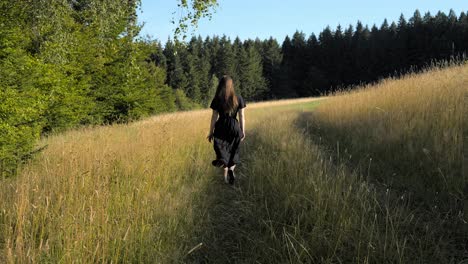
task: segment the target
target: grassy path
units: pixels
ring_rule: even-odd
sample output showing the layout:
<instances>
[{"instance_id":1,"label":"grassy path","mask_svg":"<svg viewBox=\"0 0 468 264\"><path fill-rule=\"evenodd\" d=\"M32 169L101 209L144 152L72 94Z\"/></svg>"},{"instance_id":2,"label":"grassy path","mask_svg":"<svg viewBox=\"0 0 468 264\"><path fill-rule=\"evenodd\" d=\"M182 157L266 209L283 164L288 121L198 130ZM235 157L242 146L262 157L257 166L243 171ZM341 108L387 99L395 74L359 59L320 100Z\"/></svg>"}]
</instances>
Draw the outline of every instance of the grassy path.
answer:
<instances>
[{"instance_id":1,"label":"grassy path","mask_svg":"<svg viewBox=\"0 0 468 264\"><path fill-rule=\"evenodd\" d=\"M222 175L222 170L216 169L211 172L210 179L202 192L204 196L199 210L206 212L199 224L192 243L193 245L185 261L192 263L256 263L256 250L265 242L260 239L264 231L260 225L258 216L256 211L260 205L252 201L251 193L246 193L250 178L256 177L250 167L254 165L257 159L255 149L259 145L258 126L264 118L269 119L266 115L267 110L255 110L253 120L247 133L247 139L242 144L242 163L236 170L237 180L234 186L225 184ZM291 105L281 106L275 106L274 112L279 116L285 113L290 113L300 111L309 111L319 104L315 102L304 102ZM257 175L261 178L265 175ZM275 117L268 117L274 120Z\"/></svg>"},{"instance_id":2,"label":"grassy path","mask_svg":"<svg viewBox=\"0 0 468 264\"><path fill-rule=\"evenodd\" d=\"M293 119L297 117L301 111L312 111L320 102L306 102L280 106L274 106L271 110L255 108L250 113L254 115L249 120L249 127L246 140L243 144L241 153L242 163L236 170L238 179L233 187L224 183L222 176L222 170L213 170L203 192L203 199L198 210L207 212L196 226L195 239L191 242L193 246L185 261L192 263L255 263L262 258L258 250L275 252L275 248L269 248L268 241L261 240L267 231L259 213L260 207L264 206L261 199L257 199L256 194L252 193L256 177L268 177L263 173L258 173L256 166L257 159L266 157L258 157L258 149L262 145L259 127L266 122L275 123L284 115L288 115ZM272 116L267 114L272 111L276 114Z\"/></svg>"},{"instance_id":3,"label":"grassy path","mask_svg":"<svg viewBox=\"0 0 468 264\"><path fill-rule=\"evenodd\" d=\"M247 210L241 195L242 189L239 185L232 187L224 184L218 175L213 175L214 177L210 183L206 190L209 194L205 202L209 209L197 231L196 237L197 241L202 241L193 248L187 259L188 262L195 263L238 263L239 255L245 245L243 240L248 236L245 232L250 229L248 225L249 219L253 214Z\"/></svg>"}]
</instances>

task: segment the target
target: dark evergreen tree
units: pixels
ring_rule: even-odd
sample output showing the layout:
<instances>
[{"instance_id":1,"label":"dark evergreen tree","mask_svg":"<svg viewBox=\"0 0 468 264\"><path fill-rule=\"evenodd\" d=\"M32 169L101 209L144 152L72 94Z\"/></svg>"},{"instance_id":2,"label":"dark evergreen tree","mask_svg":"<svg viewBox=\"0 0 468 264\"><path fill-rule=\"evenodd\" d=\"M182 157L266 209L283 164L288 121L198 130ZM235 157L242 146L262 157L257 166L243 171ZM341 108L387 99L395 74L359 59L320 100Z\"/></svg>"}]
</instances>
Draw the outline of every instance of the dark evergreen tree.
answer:
<instances>
[{"instance_id":1,"label":"dark evergreen tree","mask_svg":"<svg viewBox=\"0 0 468 264\"><path fill-rule=\"evenodd\" d=\"M235 60L234 53L232 48L232 44L229 38L225 36L223 36L220 40L219 44L220 46L218 52L214 54L216 54L215 69L215 73L217 76L228 75L234 75L235 71Z\"/></svg>"},{"instance_id":2,"label":"dark evergreen tree","mask_svg":"<svg viewBox=\"0 0 468 264\"><path fill-rule=\"evenodd\" d=\"M236 37L233 43L232 50L233 48L234 60L234 64L233 71L231 75L235 84L237 88L242 87L241 78L240 80L241 76L242 68L241 59L245 54L244 45L242 41L241 41L239 37Z\"/></svg>"},{"instance_id":3,"label":"dark evergreen tree","mask_svg":"<svg viewBox=\"0 0 468 264\"><path fill-rule=\"evenodd\" d=\"M267 95L268 98L274 98L273 91L274 87L278 86L279 81L278 76L280 72L281 61L282 59L281 48L278 42L271 37L262 43L261 51L263 68L263 75L265 79L267 85L267 89L269 92Z\"/></svg>"},{"instance_id":4,"label":"dark evergreen tree","mask_svg":"<svg viewBox=\"0 0 468 264\"><path fill-rule=\"evenodd\" d=\"M265 80L263 76L262 59L260 54L255 47L254 43L250 42L244 45L240 52L239 57L239 77L240 83L239 90L243 97L247 100L252 100L259 99L263 98L267 88Z\"/></svg>"},{"instance_id":5,"label":"dark evergreen tree","mask_svg":"<svg viewBox=\"0 0 468 264\"><path fill-rule=\"evenodd\" d=\"M187 53L186 48L182 45L177 45L178 47L169 39L164 50L164 54L166 58L167 62L167 84L175 89L181 89L185 91L189 84L187 79L186 72L184 69L184 65L181 59L184 60L185 65L187 64L186 57Z\"/></svg>"},{"instance_id":6,"label":"dark evergreen tree","mask_svg":"<svg viewBox=\"0 0 468 264\"><path fill-rule=\"evenodd\" d=\"M286 98L297 97L297 92L293 88L293 84L292 86L291 79L292 73L295 69L292 44L289 36L286 36L285 40L284 40L281 48L281 52L283 56L278 76L278 86L273 88L272 91L273 95L278 98Z\"/></svg>"}]
</instances>

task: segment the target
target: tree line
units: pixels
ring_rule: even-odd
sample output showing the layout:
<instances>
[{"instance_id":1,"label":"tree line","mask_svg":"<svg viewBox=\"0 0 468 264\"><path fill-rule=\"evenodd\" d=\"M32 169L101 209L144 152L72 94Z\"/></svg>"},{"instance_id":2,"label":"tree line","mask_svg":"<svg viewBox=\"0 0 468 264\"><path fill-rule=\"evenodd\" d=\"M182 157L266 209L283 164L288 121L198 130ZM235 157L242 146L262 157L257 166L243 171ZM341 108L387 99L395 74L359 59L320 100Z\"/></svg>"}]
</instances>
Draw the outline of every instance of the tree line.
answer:
<instances>
[{"instance_id":1,"label":"tree line","mask_svg":"<svg viewBox=\"0 0 468 264\"><path fill-rule=\"evenodd\" d=\"M238 91L248 100L257 100L311 96L321 95L340 88L376 81L383 78L421 69L436 61L458 59L465 59L468 48L468 16L462 11L458 17L452 9L447 16L443 11L433 15L426 13L423 17L417 9L408 21L402 14L397 22L389 22L385 19L379 27L375 25L370 28L358 21L355 26L351 25L344 29L340 26L333 30L329 26L317 35L313 34L307 36L302 32L296 31L291 37L287 36L281 44L274 38L263 40L258 39L241 41L238 37L232 41L226 36L217 36L204 38L194 37L187 43L176 45L169 39L164 47L159 43L161 52L153 54L156 65L166 68L168 86L182 90L191 99L197 103L204 105L210 102L217 77L226 74L233 76Z\"/></svg>"},{"instance_id":2,"label":"tree line","mask_svg":"<svg viewBox=\"0 0 468 264\"><path fill-rule=\"evenodd\" d=\"M447 16L441 11L434 16L427 14L422 17L418 12L407 22L402 16L397 23L384 22L379 28L375 26L370 29L360 23L343 30L339 27L333 31L327 27L318 36L297 32L285 39L281 45L276 39L232 40L225 36L195 37L186 42L170 40L163 46L159 41L139 38L140 27L137 23L137 11L140 5L140 0L46 0L24 1L0 0L0 177L14 174L18 164L32 156L40 146L35 145L41 136L79 126L124 122L159 113L207 106L213 96L219 77L227 73L234 78L237 91L248 100L260 100L318 95L342 86L374 81L400 71L404 72L412 67L422 67L432 60L448 59L466 52L468 43L468 18L463 11L458 17L452 10ZM200 17L205 14L207 6L201 5ZM187 26L182 23L182 33Z\"/></svg>"}]
</instances>

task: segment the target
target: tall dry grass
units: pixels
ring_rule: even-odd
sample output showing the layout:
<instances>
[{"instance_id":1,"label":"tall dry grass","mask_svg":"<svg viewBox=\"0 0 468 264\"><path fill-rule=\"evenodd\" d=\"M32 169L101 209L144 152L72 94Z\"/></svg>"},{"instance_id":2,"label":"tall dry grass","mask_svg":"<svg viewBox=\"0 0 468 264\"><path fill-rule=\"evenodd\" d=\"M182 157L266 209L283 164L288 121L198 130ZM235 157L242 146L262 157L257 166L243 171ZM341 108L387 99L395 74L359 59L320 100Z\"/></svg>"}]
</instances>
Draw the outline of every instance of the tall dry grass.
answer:
<instances>
[{"instance_id":1,"label":"tall dry grass","mask_svg":"<svg viewBox=\"0 0 468 264\"><path fill-rule=\"evenodd\" d=\"M409 217L414 217L418 219L414 224L421 229L408 242L410 251L425 243L417 240L424 236L423 228L432 232L430 241L438 246L426 245L434 252L424 256L427 262L442 263L457 263L463 259L468 260L468 175L463 171L464 161L463 143L464 119L466 115L465 100L468 90L468 64L462 64L443 67L435 67L418 74L413 73L398 79L386 79L375 85L371 85L349 92L339 92L324 102L313 112L301 118L314 138L328 149L338 164L346 164L348 168L365 176L366 181L380 190L379 194L386 190L394 191L394 196L407 201L410 212Z\"/></svg>"},{"instance_id":2,"label":"tall dry grass","mask_svg":"<svg viewBox=\"0 0 468 264\"><path fill-rule=\"evenodd\" d=\"M195 211L203 198L205 187L215 178L215 171L210 162L214 155L211 145L205 140L211 114L206 110L162 115L131 124L79 129L44 139L40 144L49 146L40 156L22 168L17 178L0 180L0 261L9 263L74 262L92 263L99 262L132 262L167 263L183 260L192 246L188 241L204 213ZM252 126L271 111L260 109L251 115L247 125ZM278 105L294 104L294 101L280 101Z\"/></svg>"},{"instance_id":3,"label":"tall dry grass","mask_svg":"<svg viewBox=\"0 0 468 264\"><path fill-rule=\"evenodd\" d=\"M136 262L152 260L162 262L181 257L185 251L174 236L188 234L193 224L193 205L198 189L204 184L211 169L206 161L211 154L201 134L206 128L207 119L201 112L166 115L149 123L139 123L77 130L45 139L42 143L48 145L47 151L24 168L18 178L5 180L2 184L0 194L0 206L3 210L0 240L3 261L11 263L72 262L94 263L99 262Z\"/></svg>"},{"instance_id":4,"label":"tall dry grass","mask_svg":"<svg viewBox=\"0 0 468 264\"><path fill-rule=\"evenodd\" d=\"M418 194L424 195L426 199L437 198L451 198L462 200L466 198L467 176L462 174L463 153L463 133L464 97L468 89L468 65L460 65L447 68L432 68L421 74L410 74L400 79L386 79L376 85L363 87L351 92L340 92L322 104L313 112L312 125L314 132L330 143L343 158L351 157L351 161L360 165L374 178L396 187L398 186Z\"/></svg>"}]
</instances>

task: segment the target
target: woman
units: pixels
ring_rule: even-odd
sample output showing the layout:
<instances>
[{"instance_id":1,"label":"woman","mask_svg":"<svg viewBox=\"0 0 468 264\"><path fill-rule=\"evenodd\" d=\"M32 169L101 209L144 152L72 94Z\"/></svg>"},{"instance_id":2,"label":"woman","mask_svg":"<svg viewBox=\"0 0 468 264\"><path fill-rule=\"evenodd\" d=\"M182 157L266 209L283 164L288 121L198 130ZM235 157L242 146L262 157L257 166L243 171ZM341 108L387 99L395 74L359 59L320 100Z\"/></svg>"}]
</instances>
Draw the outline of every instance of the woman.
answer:
<instances>
[{"instance_id":1,"label":"woman","mask_svg":"<svg viewBox=\"0 0 468 264\"><path fill-rule=\"evenodd\" d=\"M216 158L212 163L215 167L224 167L224 178L227 183L233 184L235 180L235 176L234 171L235 167L239 162L239 149L241 141L245 139L245 126L244 109L246 105L242 97L235 94L235 92L232 78L226 75L219 82L216 93L209 107L213 109L208 138L209 142L214 141L214 149L216 154ZM237 119L237 114L239 114L240 123Z\"/></svg>"}]
</instances>

